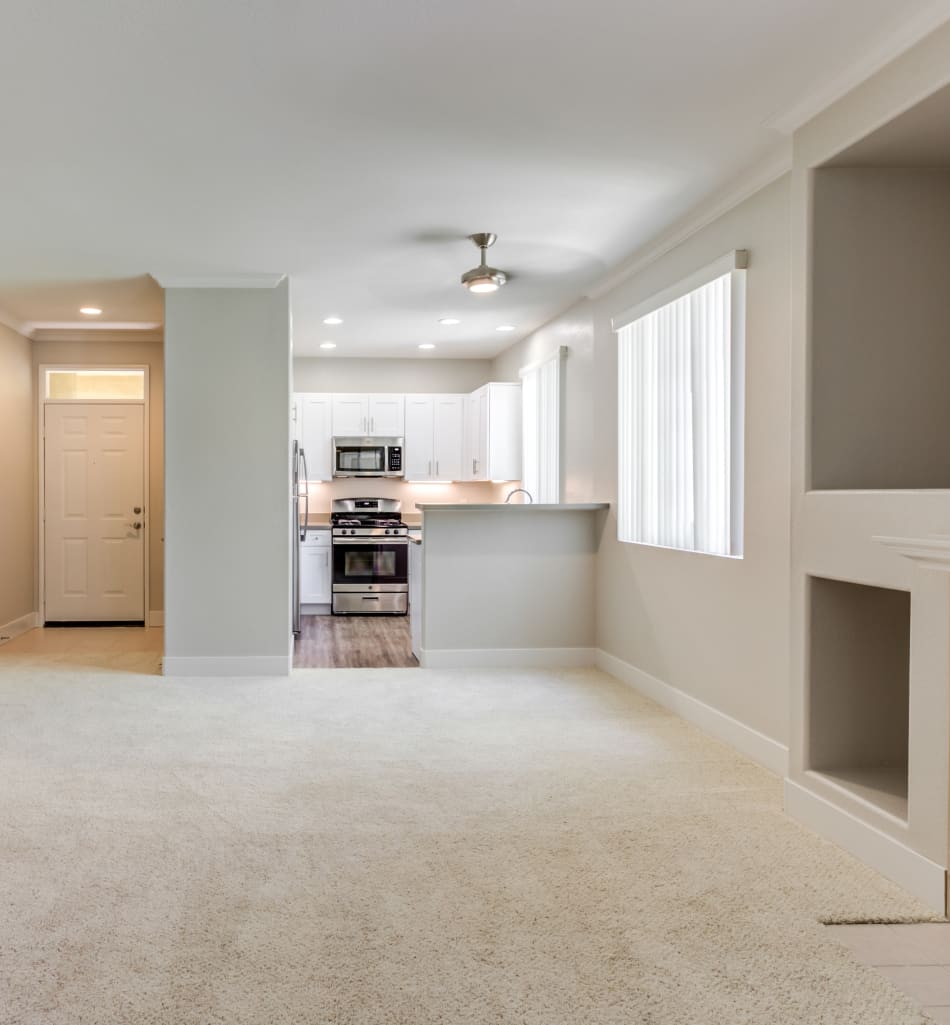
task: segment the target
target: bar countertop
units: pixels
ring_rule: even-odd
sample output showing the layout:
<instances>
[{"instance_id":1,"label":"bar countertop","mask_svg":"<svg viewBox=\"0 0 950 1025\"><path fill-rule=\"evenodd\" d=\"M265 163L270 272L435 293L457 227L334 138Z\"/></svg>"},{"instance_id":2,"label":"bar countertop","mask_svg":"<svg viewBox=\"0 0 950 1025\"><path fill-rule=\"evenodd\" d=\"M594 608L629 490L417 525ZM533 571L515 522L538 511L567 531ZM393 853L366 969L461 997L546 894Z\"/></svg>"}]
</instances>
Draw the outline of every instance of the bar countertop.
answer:
<instances>
[{"instance_id":1,"label":"bar countertop","mask_svg":"<svg viewBox=\"0 0 950 1025\"><path fill-rule=\"evenodd\" d=\"M438 503L416 503L415 508L424 514L428 512L486 512L503 510L523 513L534 512L569 512L600 511L609 509L609 503L563 503L559 504L549 503L470 503L466 504Z\"/></svg>"}]
</instances>

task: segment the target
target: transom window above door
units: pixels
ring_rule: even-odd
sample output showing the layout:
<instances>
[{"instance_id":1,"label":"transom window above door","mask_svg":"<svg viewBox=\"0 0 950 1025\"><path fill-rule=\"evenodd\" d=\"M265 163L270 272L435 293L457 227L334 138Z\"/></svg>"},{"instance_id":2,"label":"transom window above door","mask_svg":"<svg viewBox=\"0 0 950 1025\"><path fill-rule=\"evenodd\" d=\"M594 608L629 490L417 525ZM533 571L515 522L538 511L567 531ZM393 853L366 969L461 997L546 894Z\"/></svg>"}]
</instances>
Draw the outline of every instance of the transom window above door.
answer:
<instances>
[{"instance_id":1,"label":"transom window above door","mask_svg":"<svg viewBox=\"0 0 950 1025\"><path fill-rule=\"evenodd\" d=\"M44 386L44 399L51 401L143 401L145 397L145 369L84 368L86 369L64 368L46 368Z\"/></svg>"}]
</instances>

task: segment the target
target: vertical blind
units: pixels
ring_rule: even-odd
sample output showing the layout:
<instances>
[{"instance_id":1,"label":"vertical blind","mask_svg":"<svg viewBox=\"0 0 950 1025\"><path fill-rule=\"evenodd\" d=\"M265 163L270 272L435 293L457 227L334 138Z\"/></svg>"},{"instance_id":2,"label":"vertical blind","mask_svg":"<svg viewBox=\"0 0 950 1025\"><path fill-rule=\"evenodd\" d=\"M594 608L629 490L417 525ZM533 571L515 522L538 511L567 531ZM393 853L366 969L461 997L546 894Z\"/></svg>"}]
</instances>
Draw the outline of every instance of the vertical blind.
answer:
<instances>
[{"instance_id":1,"label":"vertical blind","mask_svg":"<svg viewBox=\"0 0 950 1025\"><path fill-rule=\"evenodd\" d=\"M741 555L741 421L736 429L734 414L741 409L740 379L741 351L735 347L734 300L742 294L734 286L734 272L725 273L619 329L619 460L618 531L620 540L723 555Z\"/></svg>"},{"instance_id":2,"label":"vertical blind","mask_svg":"<svg viewBox=\"0 0 950 1025\"><path fill-rule=\"evenodd\" d=\"M560 449L561 360L564 352L560 349L554 357L519 371L522 381L523 453L522 484L536 503L560 503Z\"/></svg>"}]
</instances>

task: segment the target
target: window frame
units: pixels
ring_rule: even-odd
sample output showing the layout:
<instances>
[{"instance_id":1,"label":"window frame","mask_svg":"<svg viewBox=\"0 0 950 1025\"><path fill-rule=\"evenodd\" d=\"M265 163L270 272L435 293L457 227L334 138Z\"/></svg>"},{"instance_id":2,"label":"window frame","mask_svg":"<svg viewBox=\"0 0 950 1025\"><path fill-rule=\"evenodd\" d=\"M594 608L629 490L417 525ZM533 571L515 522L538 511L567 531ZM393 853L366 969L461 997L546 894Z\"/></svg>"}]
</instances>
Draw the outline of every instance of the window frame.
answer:
<instances>
[{"instance_id":1,"label":"window frame","mask_svg":"<svg viewBox=\"0 0 950 1025\"><path fill-rule=\"evenodd\" d=\"M735 250L612 317L611 326L617 336L618 382L617 441L617 540L622 543L719 558L740 559L744 558L744 521L745 391L746 275L749 259L748 250ZM631 394L625 394L627 384L620 372L620 333L637 321L683 298L726 275L730 276L729 400L730 464L729 481L729 550L725 552L710 551L702 548L663 544L622 535L623 505L635 481L629 481L631 487L624 487L631 472L624 464L624 410L637 399ZM693 468L697 464L693 446ZM693 424L692 437L696 439L696 428Z\"/></svg>"}]
</instances>

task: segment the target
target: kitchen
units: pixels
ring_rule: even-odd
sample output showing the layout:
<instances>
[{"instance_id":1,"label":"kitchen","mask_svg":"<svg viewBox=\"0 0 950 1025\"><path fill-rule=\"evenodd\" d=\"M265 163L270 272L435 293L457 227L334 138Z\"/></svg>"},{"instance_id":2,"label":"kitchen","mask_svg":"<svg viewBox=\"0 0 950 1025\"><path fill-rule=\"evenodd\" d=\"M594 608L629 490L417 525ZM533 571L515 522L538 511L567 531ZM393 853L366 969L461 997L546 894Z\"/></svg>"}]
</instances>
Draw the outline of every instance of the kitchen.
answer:
<instances>
[{"instance_id":1,"label":"kitchen","mask_svg":"<svg viewBox=\"0 0 950 1025\"><path fill-rule=\"evenodd\" d=\"M295 477L296 562L294 607L295 667L417 665L410 643L408 548L421 540L421 516L416 503L501 503L521 482L522 440L521 384L491 381L492 361L477 359L381 359L322 356L294 360L293 437L300 454ZM511 501L525 501L525 494L516 494Z\"/></svg>"}]
</instances>

